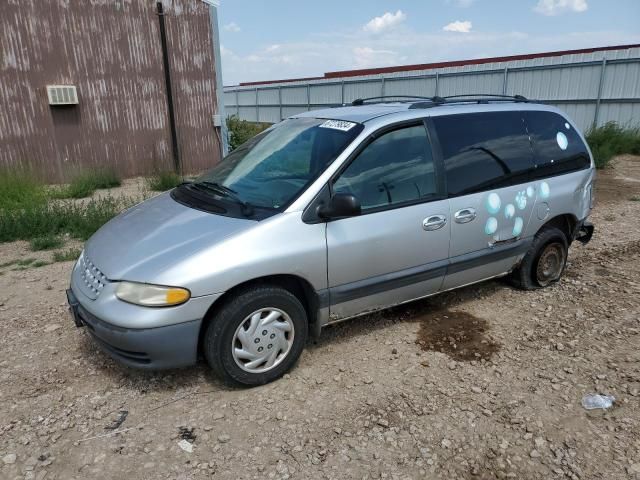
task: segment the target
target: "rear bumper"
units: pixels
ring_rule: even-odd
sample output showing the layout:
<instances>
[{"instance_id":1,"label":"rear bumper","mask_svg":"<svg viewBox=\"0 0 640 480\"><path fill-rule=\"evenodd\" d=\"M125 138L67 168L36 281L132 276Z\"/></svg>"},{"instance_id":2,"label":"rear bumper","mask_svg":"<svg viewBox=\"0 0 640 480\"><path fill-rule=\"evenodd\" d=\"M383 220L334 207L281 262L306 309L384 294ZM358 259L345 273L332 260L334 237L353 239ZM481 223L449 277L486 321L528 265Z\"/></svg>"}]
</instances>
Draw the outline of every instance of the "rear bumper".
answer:
<instances>
[{"instance_id":1,"label":"rear bumper","mask_svg":"<svg viewBox=\"0 0 640 480\"><path fill-rule=\"evenodd\" d=\"M199 333L202 320L196 320L154 328L138 329L125 328L111 324L102 320L83 307L71 289L67 291L67 298L74 323L79 327L87 326L87 330L102 350L121 363L131 367L145 369L161 369L182 367L195 364L197 359L197 350Z\"/></svg>"},{"instance_id":2,"label":"rear bumper","mask_svg":"<svg viewBox=\"0 0 640 480\"><path fill-rule=\"evenodd\" d=\"M576 227L574 235L574 239L586 245L591 239L594 233L595 228L593 224L586 220L581 221Z\"/></svg>"}]
</instances>

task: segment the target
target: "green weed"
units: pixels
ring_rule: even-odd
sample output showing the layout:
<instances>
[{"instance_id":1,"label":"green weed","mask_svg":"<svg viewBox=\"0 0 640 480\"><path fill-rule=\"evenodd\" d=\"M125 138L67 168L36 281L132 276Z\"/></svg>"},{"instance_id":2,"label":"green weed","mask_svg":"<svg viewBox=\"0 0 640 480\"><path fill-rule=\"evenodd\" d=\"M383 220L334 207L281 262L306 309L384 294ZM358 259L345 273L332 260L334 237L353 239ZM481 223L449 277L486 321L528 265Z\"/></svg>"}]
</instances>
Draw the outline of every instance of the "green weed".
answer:
<instances>
[{"instance_id":1,"label":"green weed","mask_svg":"<svg viewBox=\"0 0 640 480\"><path fill-rule=\"evenodd\" d=\"M594 157L595 163L597 168L602 168L606 167L610 160L614 157L621 154L631 154L640 155L640 129L636 128L624 128L614 122L609 122L603 126L591 130L587 133L586 138Z\"/></svg>"},{"instance_id":2,"label":"green weed","mask_svg":"<svg viewBox=\"0 0 640 480\"><path fill-rule=\"evenodd\" d=\"M182 182L182 178L177 174L173 172L169 171L157 171L151 176L146 179L147 186L150 190L157 191L166 191L174 188Z\"/></svg>"},{"instance_id":3,"label":"green weed","mask_svg":"<svg viewBox=\"0 0 640 480\"><path fill-rule=\"evenodd\" d=\"M121 185L121 180L115 171L111 169L104 168L93 171L86 171L79 174L72 178L71 182L65 186L52 189L51 194L53 198L63 199L70 198L83 198L91 196L97 189L104 189L116 187Z\"/></svg>"},{"instance_id":4,"label":"green weed","mask_svg":"<svg viewBox=\"0 0 640 480\"><path fill-rule=\"evenodd\" d=\"M27 171L23 170L0 168L0 210L7 211L33 206L40 206L46 203L46 195L42 184L32 175Z\"/></svg>"},{"instance_id":5,"label":"green weed","mask_svg":"<svg viewBox=\"0 0 640 480\"><path fill-rule=\"evenodd\" d=\"M53 262L59 262L74 261L78 259L81 253L81 249L76 248L72 248L65 251L54 252L53 257Z\"/></svg>"},{"instance_id":6,"label":"green weed","mask_svg":"<svg viewBox=\"0 0 640 480\"><path fill-rule=\"evenodd\" d=\"M49 250L58 248L62 246L64 242L59 236L49 234L49 235L40 236L31 239L30 244L30 248L32 251Z\"/></svg>"}]
</instances>

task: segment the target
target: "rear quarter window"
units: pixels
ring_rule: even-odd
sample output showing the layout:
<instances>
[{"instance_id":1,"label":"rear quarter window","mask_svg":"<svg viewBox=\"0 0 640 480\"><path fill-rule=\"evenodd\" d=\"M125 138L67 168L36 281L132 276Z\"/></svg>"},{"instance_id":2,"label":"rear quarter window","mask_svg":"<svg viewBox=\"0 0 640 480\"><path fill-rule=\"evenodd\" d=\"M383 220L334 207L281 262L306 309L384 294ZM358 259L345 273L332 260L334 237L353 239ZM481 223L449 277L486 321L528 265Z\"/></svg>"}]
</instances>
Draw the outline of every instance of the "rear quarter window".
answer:
<instances>
[{"instance_id":1,"label":"rear quarter window","mask_svg":"<svg viewBox=\"0 0 640 480\"><path fill-rule=\"evenodd\" d=\"M590 158L586 147L578 132L565 118L555 112L535 111L524 111L523 115L528 132L532 141L534 152L534 161L536 165L535 178L542 178L588 168L590 167Z\"/></svg>"}]
</instances>

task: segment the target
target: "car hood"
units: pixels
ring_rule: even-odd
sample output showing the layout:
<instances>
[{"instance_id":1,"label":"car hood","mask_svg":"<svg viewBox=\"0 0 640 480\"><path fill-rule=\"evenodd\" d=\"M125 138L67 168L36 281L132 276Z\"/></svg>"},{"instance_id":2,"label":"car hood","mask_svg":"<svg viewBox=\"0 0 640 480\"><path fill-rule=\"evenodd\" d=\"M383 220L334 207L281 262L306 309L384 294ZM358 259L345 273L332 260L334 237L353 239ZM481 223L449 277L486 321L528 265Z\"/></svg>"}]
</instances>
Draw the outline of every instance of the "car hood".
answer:
<instances>
[{"instance_id":1,"label":"car hood","mask_svg":"<svg viewBox=\"0 0 640 480\"><path fill-rule=\"evenodd\" d=\"M225 238L257 225L256 220L238 219L201 211L183 205L172 199L169 193L164 193L131 208L110 221L102 227L90 238L85 247L85 255L109 280L124 280L150 282L159 273L192 254L213 246Z\"/></svg>"}]
</instances>

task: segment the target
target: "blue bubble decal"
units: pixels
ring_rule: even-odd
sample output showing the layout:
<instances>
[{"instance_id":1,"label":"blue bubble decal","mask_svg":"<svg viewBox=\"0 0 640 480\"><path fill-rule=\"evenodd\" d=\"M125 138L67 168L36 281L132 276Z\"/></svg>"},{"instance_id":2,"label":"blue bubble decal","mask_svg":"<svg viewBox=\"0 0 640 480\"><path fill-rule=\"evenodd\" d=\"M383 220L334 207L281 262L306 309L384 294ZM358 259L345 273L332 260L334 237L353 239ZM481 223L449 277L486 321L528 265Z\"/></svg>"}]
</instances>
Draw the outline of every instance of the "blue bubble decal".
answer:
<instances>
[{"instance_id":1,"label":"blue bubble decal","mask_svg":"<svg viewBox=\"0 0 640 480\"><path fill-rule=\"evenodd\" d=\"M565 127L568 131L570 128L570 127L569 123L565 123Z\"/></svg>"},{"instance_id":2,"label":"blue bubble decal","mask_svg":"<svg viewBox=\"0 0 640 480\"><path fill-rule=\"evenodd\" d=\"M485 232L487 235L491 235L495 233L497 230L498 224L497 219L493 217L489 217L485 225Z\"/></svg>"},{"instance_id":3,"label":"blue bubble decal","mask_svg":"<svg viewBox=\"0 0 640 480\"><path fill-rule=\"evenodd\" d=\"M499 196L495 193L491 193L487 198L486 203L486 207L488 212L493 215L497 214L499 212L501 205L501 201Z\"/></svg>"},{"instance_id":4,"label":"blue bubble decal","mask_svg":"<svg viewBox=\"0 0 640 480\"><path fill-rule=\"evenodd\" d=\"M529 198L531 198L534 196L535 190L533 186L528 186L526 190L526 193Z\"/></svg>"},{"instance_id":5,"label":"blue bubble decal","mask_svg":"<svg viewBox=\"0 0 640 480\"><path fill-rule=\"evenodd\" d=\"M517 193L515 200L516 206L517 204L518 209L523 210L526 208L527 202L527 197L525 191L522 191Z\"/></svg>"},{"instance_id":6,"label":"blue bubble decal","mask_svg":"<svg viewBox=\"0 0 640 480\"><path fill-rule=\"evenodd\" d=\"M513 225L512 235L515 237L519 236L521 234L523 227L523 220L520 216L515 219L514 227Z\"/></svg>"},{"instance_id":7,"label":"blue bubble decal","mask_svg":"<svg viewBox=\"0 0 640 480\"><path fill-rule=\"evenodd\" d=\"M506 219L510 219L514 217L515 213L515 208L513 204L509 204L505 206L504 213Z\"/></svg>"},{"instance_id":8,"label":"blue bubble decal","mask_svg":"<svg viewBox=\"0 0 640 480\"><path fill-rule=\"evenodd\" d=\"M568 139L564 133L562 132L558 132L556 136L556 138L558 145L562 150L566 150L568 146Z\"/></svg>"},{"instance_id":9,"label":"blue bubble decal","mask_svg":"<svg viewBox=\"0 0 640 480\"><path fill-rule=\"evenodd\" d=\"M539 189L540 191L540 196L543 200L544 199L548 198L550 194L550 188L547 182L542 182Z\"/></svg>"}]
</instances>

